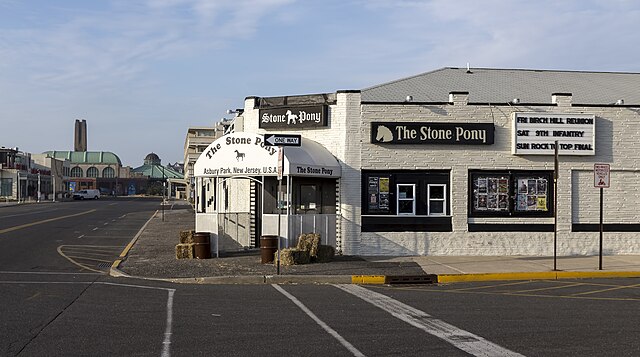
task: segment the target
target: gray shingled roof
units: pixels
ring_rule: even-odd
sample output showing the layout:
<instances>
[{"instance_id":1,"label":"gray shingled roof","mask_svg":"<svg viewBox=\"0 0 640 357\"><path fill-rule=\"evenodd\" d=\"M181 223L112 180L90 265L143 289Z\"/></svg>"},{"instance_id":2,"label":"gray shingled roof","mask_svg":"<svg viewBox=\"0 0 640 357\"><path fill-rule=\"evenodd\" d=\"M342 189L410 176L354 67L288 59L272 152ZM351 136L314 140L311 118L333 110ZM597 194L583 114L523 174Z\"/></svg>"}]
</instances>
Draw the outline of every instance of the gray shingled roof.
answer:
<instances>
[{"instance_id":1,"label":"gray shingled roof","mask_svg":"<svg viewBox=\"0 0 640 357\"><path fill-rule=\"evenodd\" d=\"M523 103L551 103L552 93L573 93L572 104L611 104L622 98L625 105L640 105L640 73L600 72L568 71L470 68L471 73L467 73L467 69L448 67L364 89L362 89L362 102L403 102L408 95L413 96L413 102L448 102L449 93L458 91L469 92L469 102L486 103L505 103L517 97Z\"/></svg>"}]
</instances>

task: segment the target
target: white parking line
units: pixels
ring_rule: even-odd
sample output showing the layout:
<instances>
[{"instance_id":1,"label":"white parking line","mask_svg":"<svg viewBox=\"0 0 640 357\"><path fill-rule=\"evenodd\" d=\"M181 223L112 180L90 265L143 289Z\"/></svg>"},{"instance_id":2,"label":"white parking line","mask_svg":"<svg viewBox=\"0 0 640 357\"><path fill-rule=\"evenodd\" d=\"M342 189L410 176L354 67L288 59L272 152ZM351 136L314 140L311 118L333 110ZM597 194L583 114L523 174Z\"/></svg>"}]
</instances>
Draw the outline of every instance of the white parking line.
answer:
<instances>
[{"instance_id":1,"label":"white parking line","mask_svg":"<svg viewBox=\"0 0 640 357\"><path fill-rule=\"evenodd\" d=\"M77 272L79 273L73 272L74 273L68 272L58 272L28 271L0 271L0 274L23 274L32 275L30 274L39 275L104 275L101 273L95 273Z\"/></svg>"},{"instance_id":2,"label":"white parking line","mask_svg":"<svg viewBox=\"0 0 640 357\"><path fill-rule=\"evenodd\" d=\"M389 313L393 316L407 323L449 343L455 347L472 355L477 356L524 356L488 341L481 337L435 318L428 314L396 300L383 294L372 291L357 285L350 285L342 284L340 285L333 285L338 288L374 305Z\"/></svg>"},{"instance_id":3,"label":"white parking line","mask_svg":"<svg viewBox=\"0 0 640 357\"><path fill-rule=\"evenodd\" d=\"M361 352L354 346L347 341L340 335L334 330L321 320L312 312L301 302L295 297L287 292L281 287L275 284L272 284L273 287L292 301L296 305L302 310L310 317L320 326L331 335L335 338L355 356L365 357L365 355Z\"/></svg>"},{"instance_id":4,"label":"white parking line","mask_svg":"<svg viewBox=\"0 0 640 357\"><path fill-rule=\"evenodd\" d=\"M167 302L167 318L166 327L164 335L163 346L161 357L170 357L170 350L172 331L172 326L173 304L173 297L176 290L169 290L168 293L169 294Z\"/></svg>"}]
</instances>

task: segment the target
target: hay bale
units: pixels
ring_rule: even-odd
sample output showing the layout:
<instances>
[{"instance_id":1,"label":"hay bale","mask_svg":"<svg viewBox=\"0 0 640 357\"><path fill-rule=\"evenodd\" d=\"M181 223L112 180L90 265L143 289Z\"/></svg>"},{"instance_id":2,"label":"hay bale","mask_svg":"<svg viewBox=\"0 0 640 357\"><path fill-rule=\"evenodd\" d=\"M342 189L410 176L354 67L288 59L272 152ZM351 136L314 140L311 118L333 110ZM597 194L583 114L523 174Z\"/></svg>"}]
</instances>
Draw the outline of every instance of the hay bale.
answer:
<instances>
[{"instance_id":1,"label":"hay bale","mask_svg":"<svg viewBox=\"0 0 640 357\"><path fill-rule=\"evenodd\" d=\"M310 258L308 252L300 250L296 248L284 248L286 249L281 249L280 254L280 264L285 266L292 265L306 264L310 262ZM274 264L277 264L278 253L276 252L274 255Z\"/></svg>"},{"instance_id":2,"label":"hay bale","mask_svg":"<svg viewBox=\"0 0 640 357\"><path fill-rule=\"evenodd\" d=\"M316 233L309 233L307 234L301 234L299 237L297 247L298 250L308 252L311 258L315 258L317 255L318 247L320 243L320 235Z\"/></svg>"},{"instance_id":3,"label":"hay bale","mask_svg":"<svg viewBox=\"0 0 640 357\"><path fill-rule=\"evenodd\" d=\"M180 243L183 244L194 243L194 239L193 238L195 231L196 230L184 230L179 233L180 239Z\"/></svg>"},{"instance_id":4,"label":"hay bale","mask_svg":"<svg viewBox=\"0 0 640 357\"><path fill-rule=\"evenodd\" d=\"M177 244L175 249L176 251L176 259L193 259L194 257L194 250L195 244L193 243L180 243L182 244Z\"/></svg>"},{"instance_id":5,"label":"hay bale","mask_svg":"<svg viewBox=\"0 0 640 357\"><path fill-rule=\"evenodd\" d=\"M332 261L335 255L335 250L332 246L324 245L320 245L318 248L317 256L315 261L320 263L324 263Z\"/></svg>"}]
</instances>

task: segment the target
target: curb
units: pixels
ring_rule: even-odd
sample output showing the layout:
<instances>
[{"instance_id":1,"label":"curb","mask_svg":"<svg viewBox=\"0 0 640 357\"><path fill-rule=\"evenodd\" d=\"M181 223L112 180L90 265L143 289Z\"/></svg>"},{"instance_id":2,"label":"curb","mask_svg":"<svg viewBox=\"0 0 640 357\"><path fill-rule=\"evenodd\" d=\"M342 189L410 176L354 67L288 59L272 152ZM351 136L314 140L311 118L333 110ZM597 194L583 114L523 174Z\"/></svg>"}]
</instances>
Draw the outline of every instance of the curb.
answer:
<instances>
[{"instance_id":1,"label":"curb","mask_svg":"<svg viewBox=\"0 0 640 357\"><path fill-rule=\"evenodd\" d=\"M126 259L126 257L131 249L152 219L153 219L160 210L156 210L153 215L149 218L137 233L134 237L127 245L120 254L118 259L114 261L109 271L109 275L113 277L131 277L118 269L120 264Z\"/></svg>"},{"instance_id":2,"label":"curb","mask_svg":"<svg viewBox=\"0 0 640 357\"><path fill-rule=\"evenodd\" d=\"M118 269L121 260L117 260L110 269L110 276L176 283L181 284L224 285L287 284L354 284L363 285L426 284L472 282L493 281L528 280L592 279L597 278L640 278L640 271L590 272L534 272L500 273L462 274L446 274L438 275L432 274L416 276L355 275L264 275L242 276L224 276L177 278L154 278L131 276Z\"/></svg>"}]
</instances>

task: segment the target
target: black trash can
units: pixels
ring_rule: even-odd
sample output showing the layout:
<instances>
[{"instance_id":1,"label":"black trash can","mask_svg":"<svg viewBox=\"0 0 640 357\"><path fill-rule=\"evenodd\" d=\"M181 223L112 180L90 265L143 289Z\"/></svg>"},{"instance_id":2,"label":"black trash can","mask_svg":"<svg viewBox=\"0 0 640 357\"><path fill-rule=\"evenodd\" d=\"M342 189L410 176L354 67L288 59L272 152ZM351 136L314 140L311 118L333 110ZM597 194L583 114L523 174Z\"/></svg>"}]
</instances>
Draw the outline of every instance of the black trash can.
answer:
<instances>
[{"instance_id":1,"label":"black trash can","mask_svg":"<svg viewBox=\"0 0 640 357\"><path fill-rule=\"evenodd\" d=\"M260 237L261 259L261 264L272 263L274 260L274 255L278 249L278 235L265 235Z\"/></svg>"},{"instance_id":2,"label":"black trash can","mask_svg":"<svg viewBox=\"0 0 640 357\"><path fill-rule=\"evenodd\" d=\"M210 233L206 232L197 232L193 234L194 245L194 255L196 259L207 259L211 258L210 237Z\"/></svg>"}]
</instances>

